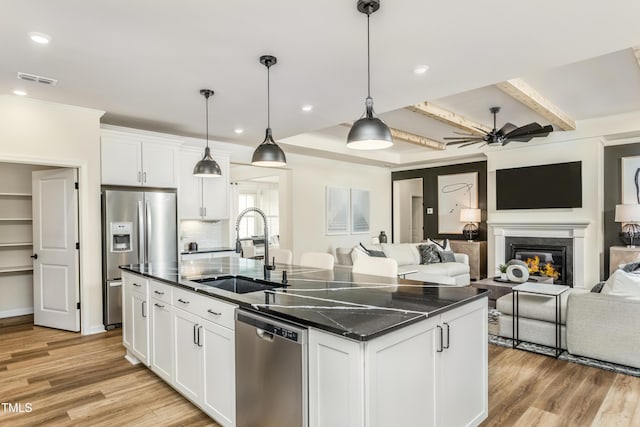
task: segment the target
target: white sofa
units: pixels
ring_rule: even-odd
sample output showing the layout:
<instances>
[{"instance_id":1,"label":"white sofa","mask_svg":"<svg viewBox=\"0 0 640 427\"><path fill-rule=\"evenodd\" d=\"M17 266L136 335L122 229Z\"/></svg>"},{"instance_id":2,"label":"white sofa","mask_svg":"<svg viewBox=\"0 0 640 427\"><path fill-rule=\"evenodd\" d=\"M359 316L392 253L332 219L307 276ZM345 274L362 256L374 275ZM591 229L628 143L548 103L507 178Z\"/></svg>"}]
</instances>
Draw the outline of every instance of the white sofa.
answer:
<instances>
[{"instance_id":1,"label":"white sofa","mask_svg":"<svg viewBox=\"0 0 640 427\"><path fill-rule=\"evenodd\" d=\"M456 261L452 262L425 264L420 264L420 255L417 247L423 243L407 243L393 244L383 243L379 245L368 245L367 249L381 250L387 258L393 258L398 264L398 274L407 271L414 271L402 276L407 279L456 286L466 286L470 284L470 271L468 255L457 253L454 254ZM370 256L355 247L350 253L351 263L360 256ZM344 263L336 250L340 264L344 265Z\"/></svg>"}]
</instances>

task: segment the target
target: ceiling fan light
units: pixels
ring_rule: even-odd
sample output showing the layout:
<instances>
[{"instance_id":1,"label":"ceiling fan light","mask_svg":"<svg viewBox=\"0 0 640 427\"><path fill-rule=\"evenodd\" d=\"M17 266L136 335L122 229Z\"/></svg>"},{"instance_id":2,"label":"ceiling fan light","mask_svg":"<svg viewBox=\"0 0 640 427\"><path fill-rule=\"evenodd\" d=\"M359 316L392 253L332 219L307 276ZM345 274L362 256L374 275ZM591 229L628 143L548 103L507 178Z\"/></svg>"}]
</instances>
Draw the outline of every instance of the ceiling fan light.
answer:
<instances>
[{"instance_id":1,"label":"ceiling fan light","mask_svg":"<svg viewBox=\"0 0 640 427\"><path fill-rule=\"evenodd\" d=\"M381 119L373 117L363 117L354 123L349 132L347 139L347 147L351 149L364 150L375 150L387 148L393 146L393 142L390 130Z\"/></svg>"},{"instance_id":2,"label":"ceiling fan light","mask_svg":"<svg viewBox=\"0 0 640 427\"><path fill-rule=\"evenodd\" d=\"M204 156L201 160L197 162L193 170L193 175L197 177L210 178L208 177L214 178L221 177L222 175L221 169L218 163L212 158L209 147L206 147Z\"/></svg>"},{"instance_id":3,"label":"ceiling fan light","mask_svg":"<svg viewBox=\"0 0 640 427\"><path fill-rule=\"evenodd\" d=\"M252 157L252 165L256 166L275 167L281 167L286 165L286 157L284 152L272 138L271 128L267 128L265 138L264 140L255 150Z\"/></svg>"}]
</instances>

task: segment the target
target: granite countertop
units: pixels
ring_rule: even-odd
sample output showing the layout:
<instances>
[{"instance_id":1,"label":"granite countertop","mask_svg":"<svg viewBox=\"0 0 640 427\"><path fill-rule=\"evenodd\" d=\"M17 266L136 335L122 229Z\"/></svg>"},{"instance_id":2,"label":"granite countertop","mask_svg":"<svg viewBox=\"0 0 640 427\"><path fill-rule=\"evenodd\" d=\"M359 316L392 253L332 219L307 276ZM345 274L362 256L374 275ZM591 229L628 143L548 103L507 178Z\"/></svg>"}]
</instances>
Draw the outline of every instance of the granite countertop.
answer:
<instances>
[{"instance_id":1,"label":"granite countertop","mask_svg":"<svg viewBox=\"0 0 640 427\"><path fill-rule=\"evenodd\" d=\"M347 269L321 270L312 268L288 265L277 265L277 269L271 272L270 283L281 284L283 271L287 271L288 282L286 287L243 294L226 291L192 281L200 279L215 278L242 277L264 282L263 263L251 259L225 257L209 260L197 260L182 264L149 264L120 266L125 270L237 304L242 308L296 323L317 328L358 341L366 341L410 324L487 296L489 291L468 287L456 287L419 282L405 279L353 274Z\"/></svg>"},{"instance_id":2,"label":"granite countertop","mask_svg":"<svg viewBox=\"0 0 640 427\"><path fill-rule=\"evenodd\" d=\"M215 247L211 248L199 248L198 250L192 251L186 250L181 252L181 255L192 254L209 253L220 252L224 252L235 251L235 248L225 247Z\"/></svg>"}]
</instances>

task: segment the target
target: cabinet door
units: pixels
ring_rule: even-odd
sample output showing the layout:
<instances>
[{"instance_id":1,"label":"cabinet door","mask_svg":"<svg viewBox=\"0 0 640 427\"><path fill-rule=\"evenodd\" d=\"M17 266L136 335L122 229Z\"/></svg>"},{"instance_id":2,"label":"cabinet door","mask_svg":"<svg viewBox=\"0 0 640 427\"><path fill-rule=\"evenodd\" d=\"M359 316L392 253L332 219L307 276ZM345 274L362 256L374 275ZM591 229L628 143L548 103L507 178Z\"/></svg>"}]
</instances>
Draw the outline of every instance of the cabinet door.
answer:
<instances>
[{"instance_id":1,"label":"cabinet door","mask_svg":"<svg viewBox=\"0 0 640 427\"><path fill-rule=\"evenodd\" d=\"M155 373L167 382L171 384L173 381L173 358L174 354L173 347L174 340L173 325L173 307L167 303L157 299L151 299L150 336L150 353L151 368Z\"/></svg>"},{"instance_id":2,"label":"cabinet door","mask_svg":"<svg viewBox=\"0 0 640 427\"><path fill-rule=\"evenodd\" d=\"M178 194L179 204L179 219L199 219L203 216L202 205L202 184L203 178L193 177L193 169L196 163L201 159L203 154L199 152L188 150L181 150L179 154L180 158L180 181Z\"/></svg>"},{"instance_id":3,"label":"cabinet door","mask_svg":"<svg viewBox=\"0 0 640 427\"><path fill-rule=\"evenodd\" d=\"M202 195L203 199L204 219L229 219L229 157L214 153L214 158L218 163L221 169L222 176L218 178L204 178L202 183L203 187Z\"/></svg>"},{"instance_id":4,"label":"cabinet door","mask_svg":"<svg viewBox=\"0 0 640 427\"><path fill-rule=\"evenodd\" d=\"M167 143L142 142L143 178L143 185L151 187L166 187L173 188L177 187L176 182L176 148Z\"/></svg>"},{"instance_id":5,"label":"cabinet door","mask_svg":"<svg viewBox=\"0 0 640 427\"><path fill-rule=\"evenodd\" d=\"M483 298L457 309L446 312L441 316L441 324L444 329L444 350L439 354L440 370L439 393L439 425L449 426L477 425L488 416L488 369L487 340L487 299Z\"/></svg>"},{"instance_id":6,"label":"cabinet door","mask_svg":"<svg viewBox=\"0 0 640 427\"><path fill-rule=\"evenodd\" d=\"M310 328L308 345L309 375L309 427L333 427L338 426L365 427L364 415L365 411L364 400L364 367L363 344L342 338Z\"/></svg>"},{"instance_id":7,"label":"cabinet door","mask_svg":"<svg viewBox=\"0 0 640 427\"><path fill-rule=\"evenodd\" d=\"M123 279L122 294L122 326L123 346L129 350L132 350L133 322L133 307L132 305L133 301L131 297L131 292L125 281L126 277L127 276L123 275Z\"/></svg>"},{"instance_id":8,"label":"cabinet door","mask_svg":"<svg viewBox=\"0 0 640 427\"><path fill-rule=\"evenodd\" d=\"M198 328L202 323L201 319L194 315L178 308L174 308L174 314L173 318L174 324L174 387L178 390L186 397L196 403L201 405L204 385L203 372L204 351L198 344Z\"/></svg>"},{"instance_id":9,"label":"cabinet door","mask_svg":"<svg viewBox=\"0 0 640 427\"><path fill-rule=\"evenodd\" d=\"M224 426L235 426L235 336L232 330L208 321L203 321L201 328L201 334L204 341L204 395L203 407L204 411L218 422Z\"/></svg>"},{"instance_id":10,"label":"cabinet door","mask_svg":"<svg viewBox=\"0 0 640 427\"><path fill-rule=\"evenodd\" d=\"M142 157L141 144L138 140L125 138L118 138L110 136L102 136L101 141L101 166L102 184L121 185L139 186L143 184L142 180L143 176L142 171Z\"/></svg>"},{"instance_id":11,"label":"cabinet door","mask_svg":"<svg viewBox=\"0 0 640 427\"><path fill-rule=\"evenodd\" d=\"M437 319L427 319L392 333L381 336L367 343L365 355L366 400L367 426L373 427L396 426L437 426L436 410L437 406L437 351L439 347L439 331L437 327Z\"/></svg>"},{"instance_id":12,"label":"cabinet door","mask_svg":"<svg viewBox=\"0 0 640 427\"><path fill-rule=\"evenodd\" d=\"M146 297L142 294L135 292L131 292L130 294L132 313L131 319L133 324L131 340L131 350L138 359L146 365L149 365L149 360L148 356L149 352L148 348L149 340L149 332L148 303Z\"/></svg>"}]
</instances>

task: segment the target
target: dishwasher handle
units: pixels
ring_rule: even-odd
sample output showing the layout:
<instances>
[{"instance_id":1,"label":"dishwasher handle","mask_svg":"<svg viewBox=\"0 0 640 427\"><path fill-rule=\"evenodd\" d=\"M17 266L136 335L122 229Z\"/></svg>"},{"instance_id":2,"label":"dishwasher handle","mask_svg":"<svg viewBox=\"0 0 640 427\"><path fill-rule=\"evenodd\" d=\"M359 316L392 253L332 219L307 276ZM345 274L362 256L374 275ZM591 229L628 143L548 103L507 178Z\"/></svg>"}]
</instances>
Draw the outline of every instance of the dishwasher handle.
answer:
<instances>
[{"instance_id":1,"label":"dishwasher handle","mask_svg":"<svg viewBox=\"0 0 640 427\"><path fill-rule=\"evenodd\" d=\"M263 340L269 342L273 342L274 340L274 335L271 333L259 328L256 328L255 331L257 336Z\"/></svg>"}]
</instances>

